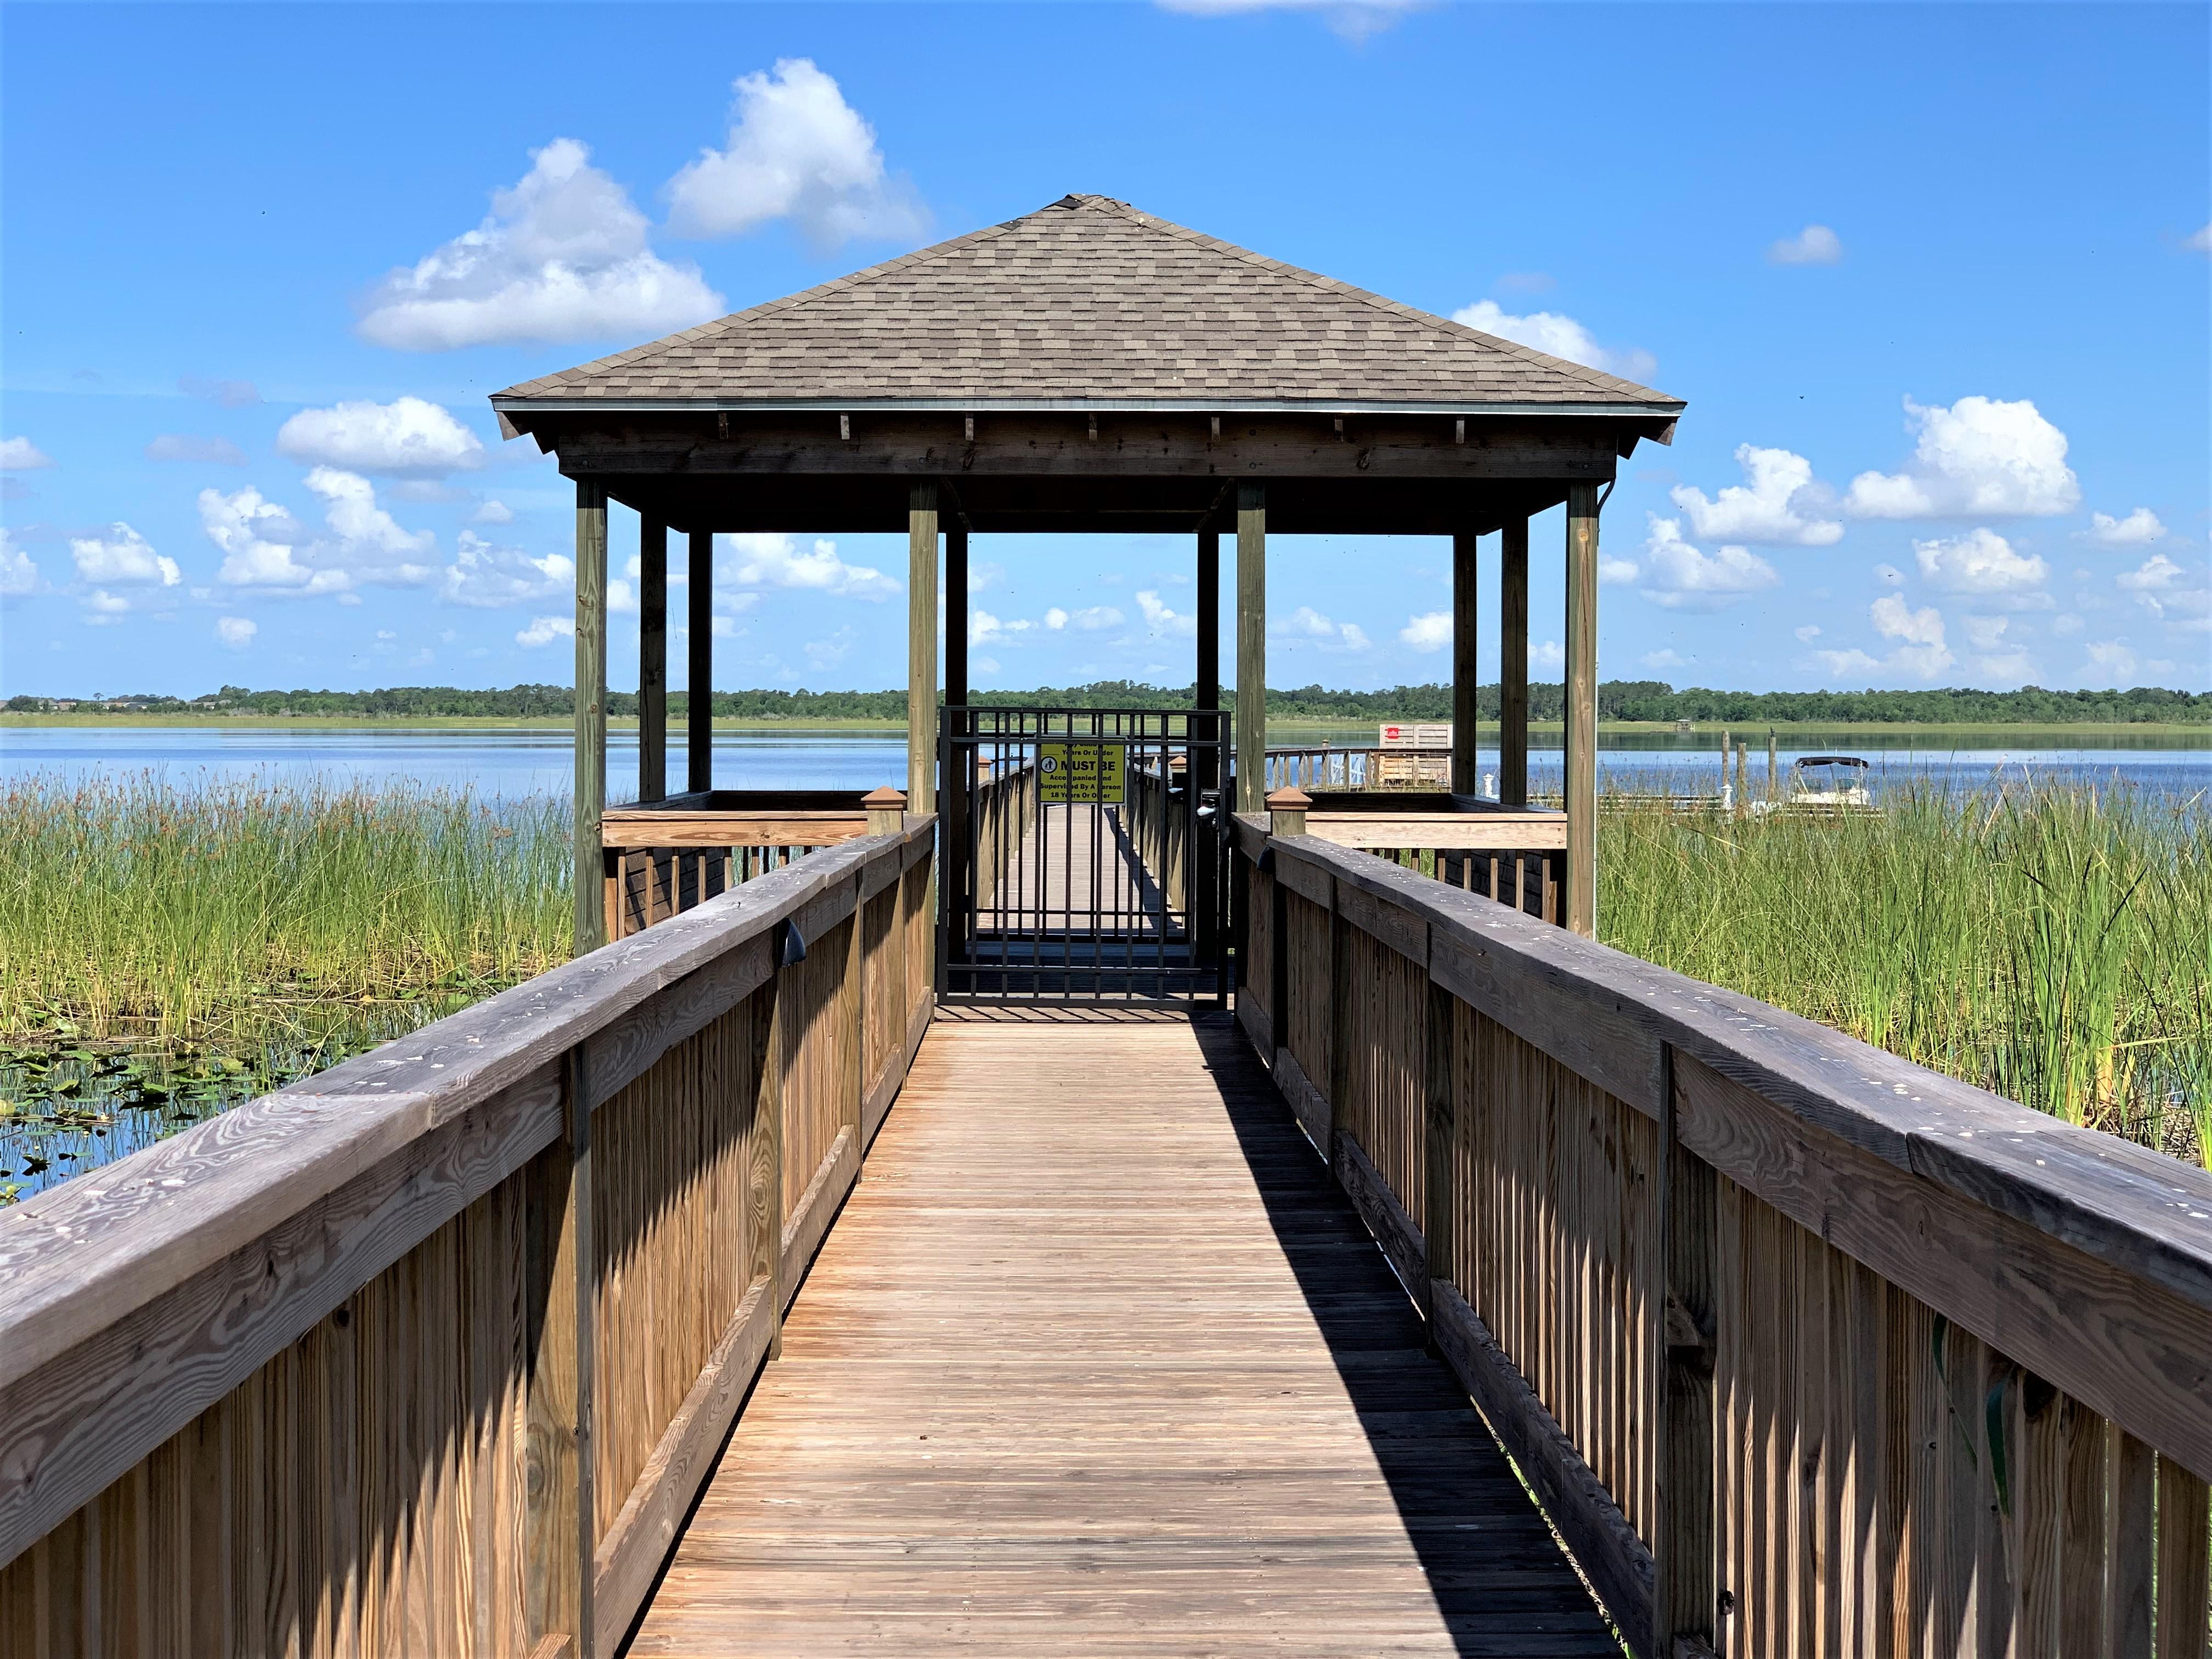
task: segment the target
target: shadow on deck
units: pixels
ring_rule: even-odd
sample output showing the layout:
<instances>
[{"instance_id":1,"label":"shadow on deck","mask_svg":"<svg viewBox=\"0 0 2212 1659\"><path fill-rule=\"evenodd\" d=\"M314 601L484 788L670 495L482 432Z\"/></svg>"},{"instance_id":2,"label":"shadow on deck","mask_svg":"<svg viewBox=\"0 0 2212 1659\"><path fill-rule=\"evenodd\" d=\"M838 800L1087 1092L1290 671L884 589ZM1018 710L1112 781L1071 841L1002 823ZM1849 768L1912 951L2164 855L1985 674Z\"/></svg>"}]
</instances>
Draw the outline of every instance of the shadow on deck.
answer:
<instances>
[{"instance_id":1,"label":"shadow on deck","mask_svg":"<svg viewBox=\"0 0 2212 1659\"><path fill-rule=\"evenodd\" d=\"M1423 1322L1239 1034L1219 1016L1176 1022L938 1024L786 1326L783 1358L763 1373L628 1649L636 1656L876 1652L1613 1655L1620 1650L1464 1394L1423 1347Z\"/></svg>"}]
</instances>

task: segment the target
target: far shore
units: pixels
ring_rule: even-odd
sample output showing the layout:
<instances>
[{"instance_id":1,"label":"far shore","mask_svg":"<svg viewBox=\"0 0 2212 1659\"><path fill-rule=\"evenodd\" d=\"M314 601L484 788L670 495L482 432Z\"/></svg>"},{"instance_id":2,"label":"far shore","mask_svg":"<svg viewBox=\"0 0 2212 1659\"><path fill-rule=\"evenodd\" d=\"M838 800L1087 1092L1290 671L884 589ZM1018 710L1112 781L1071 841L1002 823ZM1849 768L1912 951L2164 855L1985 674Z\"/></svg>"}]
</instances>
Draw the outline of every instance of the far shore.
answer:
<instances>
[{"instance_id":1,"label":"far shore","mask_svg":"<svg viewBox=\"0 0 2212 1659\"><path fill-rule=\"evenodd\" d=\"M1604 720L1598 730L1607 735L1705 738L1717 744L1723 732L1758 747L1770 730L1785 744L1799 736L1907 738L1954 744L1966 737L1995 740L1973 746L2033 747L2041 739L2078 744L2094 738L2184 738L2212 748L2212 725L2180 723L1955 724L1700 721L1686 734L1671 722ZM507 731L569 731L573 723L565 717L297 715L294 716L212 716L197 714L33 714L0 712L0 733L11 729L105 728L364 732L443 731L492 733ZM903 720L718 717L712 724L719 732L903 733ZM1316 736L1325 741L1371 742L1378 722L1370 720L1273 714L1268 723L1279 745L1297 745ZM1531 721L1531 735L1559 735L1561 722ZM611 716L610 731L635 731L635 716ZM1480 729L1494 744L1496 721L1486 718ZM679 736L684 724L672 720L672 737Z\"/></svg>"}]
</instances>

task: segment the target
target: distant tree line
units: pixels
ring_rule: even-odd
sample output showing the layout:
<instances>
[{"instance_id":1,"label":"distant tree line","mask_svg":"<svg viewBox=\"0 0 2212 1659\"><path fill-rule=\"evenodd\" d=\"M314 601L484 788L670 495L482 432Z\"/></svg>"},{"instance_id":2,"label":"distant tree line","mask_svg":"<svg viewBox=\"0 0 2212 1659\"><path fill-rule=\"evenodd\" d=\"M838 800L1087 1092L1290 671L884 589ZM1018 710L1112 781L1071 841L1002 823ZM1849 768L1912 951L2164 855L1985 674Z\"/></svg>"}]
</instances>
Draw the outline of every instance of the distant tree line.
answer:
<instances>
[{"instance_id":1,"label":"distant tree line","mask_svg":"<svg viewBox=\"0 0 2212 1659\"><path fill-rule=\"evenodd\" d=\"M1774 724L2212 724L2212 694L2159 689L2063 691L2032 687L2004 692L1957 689L1846 692L1736 692L1694 688L1679 690L1658 681L1607 681L1599 686L1599 713L1606 720L1742 725ZM573 692L565 685L521 684L501 690L405 686L365 691L255 690L234 685L192 700L151 694L84 698L16 696L4 704L9 712L167 713L263 716L562 718L573 711ZM1289 718L1431 720L1451 719L1451 688L1432 683L1364 692L1315 685L1268 690L1269 714ZM718 717L805 720L905 720L905 691L823 691L757 689L714 692L712 712ZM1174 708L1190 707L1195 687L1164 687L1115 679L1073 687L975 693L975 703L991 706ZM1565 716L1564 686L1538 682L1528 688L1531 719L1553 723ZM1498 687L1491 684L1478 690L1479 715L1494 720L1498 712ZM615 690L608 697L611 714L635 715L636 694ZM670 694L672 715L688 715L688 694Z\"/></svg>"}]
</instances>

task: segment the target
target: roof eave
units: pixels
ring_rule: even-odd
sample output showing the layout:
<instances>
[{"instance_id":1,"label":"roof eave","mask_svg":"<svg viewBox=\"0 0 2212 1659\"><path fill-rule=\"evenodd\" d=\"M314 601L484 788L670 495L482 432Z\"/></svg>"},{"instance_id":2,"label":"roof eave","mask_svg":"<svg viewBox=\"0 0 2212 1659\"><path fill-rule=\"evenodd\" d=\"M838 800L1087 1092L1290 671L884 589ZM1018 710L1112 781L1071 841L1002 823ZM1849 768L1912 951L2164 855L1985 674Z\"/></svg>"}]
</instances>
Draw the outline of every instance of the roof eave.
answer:
<instances>
[{"instance_id":1,"label":"roof eave","mask_svg":"<svg viewBox=\"0 0 2212 1659\"><path fill-rule=\"evenodd\" d=\"M817 398L775 399L725 398L520 396L499 393L489 399L504 424L511 415L599 412L734 413L902 411L971 414L1001 412L1376 415L1466 416L1578 416L1648 419L1671 422L1687 409L1680 399L1553 401L1509 400L1436 400L1189 398Z\"/></svg>"}]
</instances>

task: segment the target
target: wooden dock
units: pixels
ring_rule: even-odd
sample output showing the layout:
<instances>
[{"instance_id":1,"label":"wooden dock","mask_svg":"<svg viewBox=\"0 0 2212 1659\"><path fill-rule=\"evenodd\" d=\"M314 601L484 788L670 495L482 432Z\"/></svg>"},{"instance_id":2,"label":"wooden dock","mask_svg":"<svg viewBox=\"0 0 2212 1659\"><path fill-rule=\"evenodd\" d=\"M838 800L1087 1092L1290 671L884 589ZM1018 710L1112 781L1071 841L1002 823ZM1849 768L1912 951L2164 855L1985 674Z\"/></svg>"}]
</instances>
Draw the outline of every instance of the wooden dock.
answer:
<instances>
[{"instance_id":1,"label":"wooden dock","mask_svg":"<svg viewBox=\"0 0 2212 1659\"><path fill-rule=\"evenodd\" d=\"M1170 1653L1617 1655L1620 1648L1459 1386L1424 1350L1421 1319L1246 1045L1224 1019L937 1024L785 1327L783 1358L764 1373L629 1650L633 1655Z\"/></svg>"}]
</instances>

